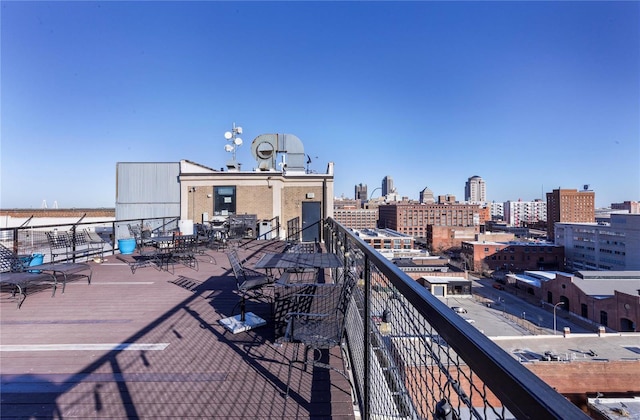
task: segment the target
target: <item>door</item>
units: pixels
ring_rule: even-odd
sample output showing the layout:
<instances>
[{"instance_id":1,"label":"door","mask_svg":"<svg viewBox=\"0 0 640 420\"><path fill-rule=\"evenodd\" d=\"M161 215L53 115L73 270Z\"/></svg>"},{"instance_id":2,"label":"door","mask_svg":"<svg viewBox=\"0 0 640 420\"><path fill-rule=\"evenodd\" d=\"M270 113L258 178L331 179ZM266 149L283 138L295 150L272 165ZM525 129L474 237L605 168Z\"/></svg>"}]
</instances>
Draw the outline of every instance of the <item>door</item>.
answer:
<instances>
[{"instance_id":1,"label":"door","mask_svg":"<svg viewBox=\"0 0 640 420\"><path fill-rule=\"evenodd\" d=\"M320 230L321 210L321 202L302 202L302 242L313 242L320 241Z\"/></svg>"}]
</instances>

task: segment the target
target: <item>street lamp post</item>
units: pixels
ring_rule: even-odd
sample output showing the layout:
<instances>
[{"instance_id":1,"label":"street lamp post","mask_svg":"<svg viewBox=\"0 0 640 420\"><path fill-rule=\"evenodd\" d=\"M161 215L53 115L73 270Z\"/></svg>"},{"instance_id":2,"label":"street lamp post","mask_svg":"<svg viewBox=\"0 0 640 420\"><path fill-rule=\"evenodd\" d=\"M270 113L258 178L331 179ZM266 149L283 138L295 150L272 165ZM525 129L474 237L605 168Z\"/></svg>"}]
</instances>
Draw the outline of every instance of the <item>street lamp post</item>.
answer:
<instances>
[{"instance_id":1,"label":"street lamp post","mask_svg":"<svg viewBox=\"0 0 640 420\"><path fill-rule=\"evenodd\" d=\"M557 333L556 326L556 310L559 305L564 305L564 303L565 302L561 301L554 305L553 310L553 325L554 335L558 334Z\"/></svg>"}]
</instances>

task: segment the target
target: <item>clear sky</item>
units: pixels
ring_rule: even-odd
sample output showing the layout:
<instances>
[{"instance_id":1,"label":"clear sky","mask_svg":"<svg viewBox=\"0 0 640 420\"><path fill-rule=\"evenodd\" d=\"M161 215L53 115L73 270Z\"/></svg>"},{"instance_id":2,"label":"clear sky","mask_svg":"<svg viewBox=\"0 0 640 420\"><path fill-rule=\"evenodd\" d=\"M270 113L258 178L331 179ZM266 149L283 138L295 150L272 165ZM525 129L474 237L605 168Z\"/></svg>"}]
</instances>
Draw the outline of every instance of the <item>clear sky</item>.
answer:
<instances>
[{"instance_id":1,"label":"clear sky","mask_svg":"<svg viewBox=\"0 0 640 420\"><path fill-rule=\"evenodd\" d=\"M392 177L399 194L417 199L419 191L428 186L436 195L453 194L463 200L465 180L476 174L486 180L488 201L533 200L558 187L580 189L587 183L596 193L596 206L640 198L640 2L94 2L1 2L1 208L39 208L43 201L63 207L114 207L116 162L174 162L185 159L218 169L230 158L223 135L235 123L243 127L244 144L236 153L245 170L255 167L249 143L261 133L291 133L300 138L316 172L326 172L327 162L335 162L335 195L353 198L355 184L364 183L372 192L387 175Z\"/></svg>"}]
</instances>

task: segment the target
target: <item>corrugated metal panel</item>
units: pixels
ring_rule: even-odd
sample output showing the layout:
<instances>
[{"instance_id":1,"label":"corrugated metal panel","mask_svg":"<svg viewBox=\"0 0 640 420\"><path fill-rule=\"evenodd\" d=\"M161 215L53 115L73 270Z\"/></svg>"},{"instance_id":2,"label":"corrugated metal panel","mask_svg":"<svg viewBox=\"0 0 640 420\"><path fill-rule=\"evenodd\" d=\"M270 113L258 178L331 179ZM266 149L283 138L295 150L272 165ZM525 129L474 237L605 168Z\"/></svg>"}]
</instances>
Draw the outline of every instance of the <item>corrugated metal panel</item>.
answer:
<instances>
[{"instance_id":1,"label":"corrugated metal panel","mask_svg":"<svg viewBox=\"0 0 640 420\"><path fill-rule=\"evenodd\" d=\"M119 162L116 169L116 219L120 220L127 219L144 218L168 216L176 216L180 214L180 185L178 179L180 171L179 162L148 163L140 162Z\"/></svg>"}]
</instances>

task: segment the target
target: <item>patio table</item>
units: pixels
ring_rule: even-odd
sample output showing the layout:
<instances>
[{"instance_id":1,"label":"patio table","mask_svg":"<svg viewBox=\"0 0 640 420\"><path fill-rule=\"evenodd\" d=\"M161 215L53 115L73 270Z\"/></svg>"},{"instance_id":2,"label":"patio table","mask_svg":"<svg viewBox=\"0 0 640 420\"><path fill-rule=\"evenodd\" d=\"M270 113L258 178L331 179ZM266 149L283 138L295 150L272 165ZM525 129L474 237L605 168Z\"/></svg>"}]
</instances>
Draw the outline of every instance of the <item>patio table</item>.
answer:
<instances>
[{"instance_id":1,"label":"patio table","mask_svg":"<svg viewBox=\"0 0 640 420\"><path fill-rule=\"evenodd\" d=\"M268 270L277 269L282 272L274 286L274 304L273 308L275 339L283 338L286 327L286 314L296 309L297 304L295 296L301 294L313 294L316 287L322 280L317 272L322 269L342 267L342 262L336 254L332 253L266 253L255 263L255 268ZM311 271L312 276L305 275Z\"/></svg>"},{"instance_id":2,"label":"patio table","mask_svg":"<svg viewBox=\"0 0 640 420\"><path fill-rule=\"evenodd\" d=\"M337 254L331 253L265 253L255 264L255 268L264 269L278 269L282 270L295 269L320 269L341 267L342 263Z\"/></svg>"}]
</instances>

